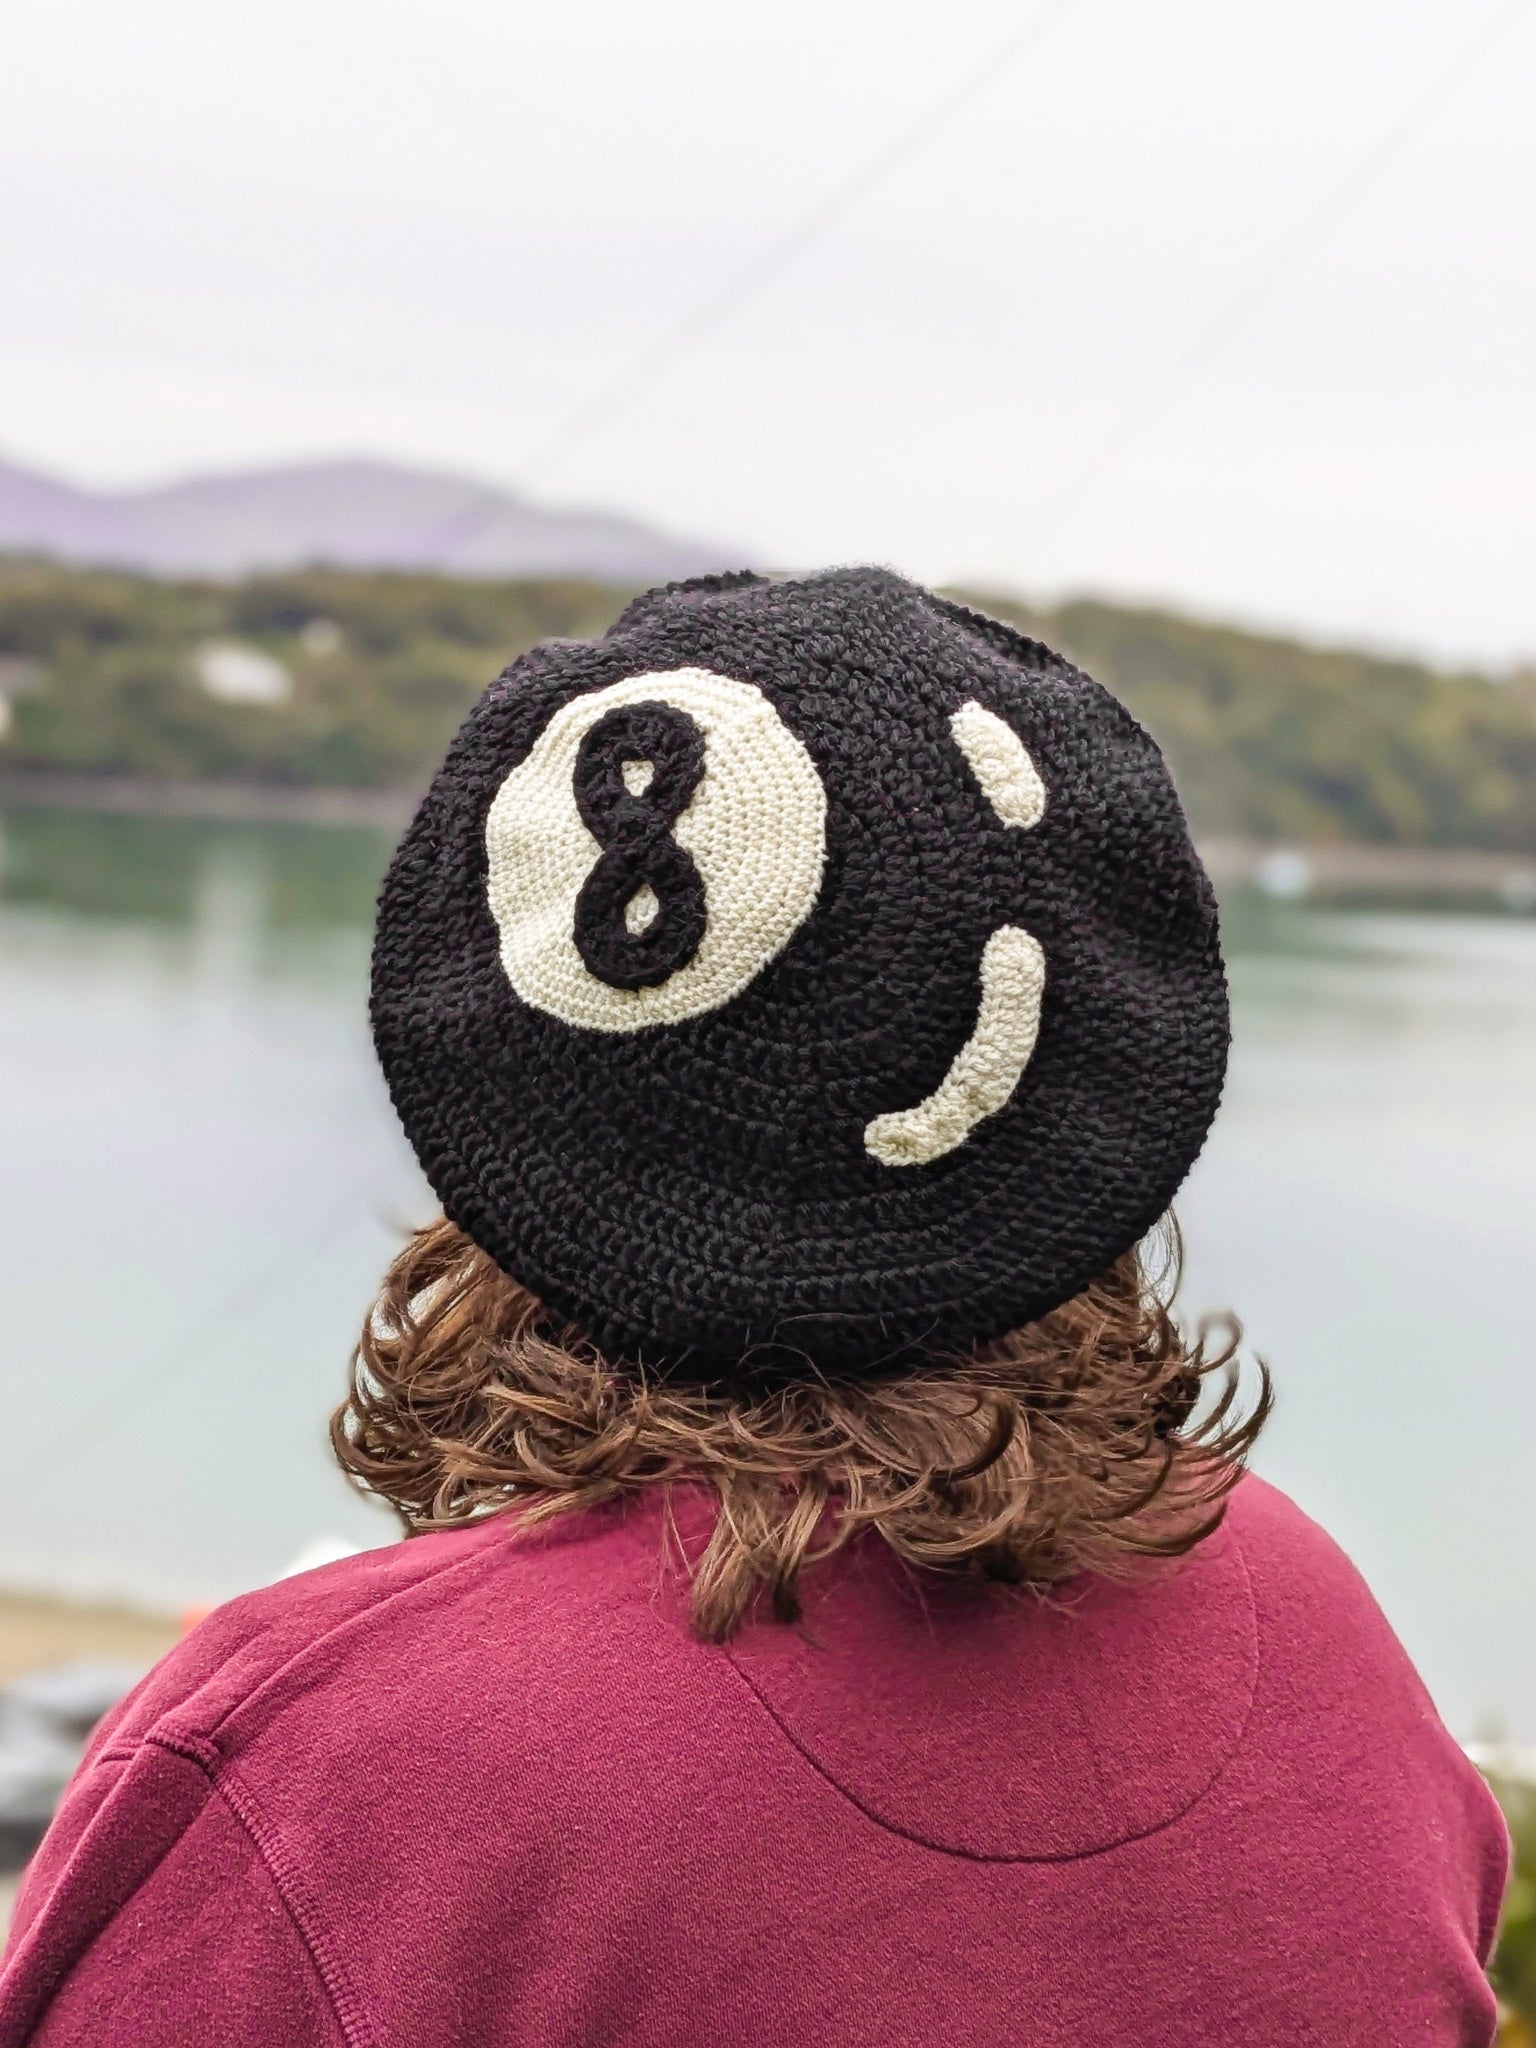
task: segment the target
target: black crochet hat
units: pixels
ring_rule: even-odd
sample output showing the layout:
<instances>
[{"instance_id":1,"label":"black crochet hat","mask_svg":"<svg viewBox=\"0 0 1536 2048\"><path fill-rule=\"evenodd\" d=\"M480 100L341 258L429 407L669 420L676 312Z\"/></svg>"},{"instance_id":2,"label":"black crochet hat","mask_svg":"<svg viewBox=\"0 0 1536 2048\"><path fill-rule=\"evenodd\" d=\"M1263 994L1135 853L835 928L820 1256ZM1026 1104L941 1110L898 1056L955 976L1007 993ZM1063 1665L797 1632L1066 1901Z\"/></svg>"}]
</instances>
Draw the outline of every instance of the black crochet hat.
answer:
<instances>
[{"instance_id":1,"label":"black crochet hat","mask_svg":"<svg viewBox=\"0 0 1536 2048\"><path fill-rule=\"evenodd\" d=\"M865 1372L992 1338L1066 1300L1138 1240L1164 1210L1204 1141L1223 1083L1229 1020L1213 898L1158 749L1114 697L1047 648L877 569L853 569L786 583L740 574L669 586L639 598L598 642L545 642L509 667L469 716L397 853L382 892L373 970L372 1028L398 1114L446 1213L497 1263L618 1356L701 1381L754 1369Z\"/></svg>"}]
</instances>

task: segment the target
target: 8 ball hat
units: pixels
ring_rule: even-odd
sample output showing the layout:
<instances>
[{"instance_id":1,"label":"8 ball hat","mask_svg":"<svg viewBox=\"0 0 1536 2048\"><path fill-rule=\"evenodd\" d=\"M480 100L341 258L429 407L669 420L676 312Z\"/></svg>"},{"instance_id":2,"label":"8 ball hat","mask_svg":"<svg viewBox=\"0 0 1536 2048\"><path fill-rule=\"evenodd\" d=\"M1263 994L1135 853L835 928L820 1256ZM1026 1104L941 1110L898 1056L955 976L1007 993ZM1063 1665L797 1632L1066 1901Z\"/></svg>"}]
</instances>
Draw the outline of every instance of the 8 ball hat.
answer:
<instances>
[{"instance_id":1,"label":"8 ball hat","mask_svg":"<svg viewBox=\"0 0 1536 2048\"><path fill-rule=\"evenodd\" d=\"M1229 1037L1215 905L1158 748L1113 696L1049 649L878 569L852 569L781 583L742 573L669 586L638 599L600 641L538 645L490 687L461 730L392 863L381 897L371 988L374 1039L399 1116L446 1213L503 1268L621 1358L700 1382L754 1372L869 1373L999 1336L1076 1293L1157 1221L1199 1151L1219 1101Z\"/></svg>"}]
</instances>

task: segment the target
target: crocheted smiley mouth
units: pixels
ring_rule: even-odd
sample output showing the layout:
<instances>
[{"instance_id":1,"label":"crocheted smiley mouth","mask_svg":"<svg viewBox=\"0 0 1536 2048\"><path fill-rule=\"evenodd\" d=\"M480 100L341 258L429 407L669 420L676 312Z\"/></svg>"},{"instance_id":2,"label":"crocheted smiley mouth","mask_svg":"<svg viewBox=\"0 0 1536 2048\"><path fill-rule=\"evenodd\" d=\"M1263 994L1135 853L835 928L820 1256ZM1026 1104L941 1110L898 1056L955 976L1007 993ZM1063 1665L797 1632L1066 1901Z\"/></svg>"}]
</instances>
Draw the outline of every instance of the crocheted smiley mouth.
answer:
<instances>
[{"instance_id":1,"label":"crocheted smiley mouth","mask_svg":"<svg viewBox=\"0 0 1536 2048\"><path fill-rule=\"evenodd\" d=\"M826 798L822 780L807 750L757 686L701 667L637 675L572 700L557 712L497 793L487 818L488 893L507 977L523 1001L578 1028L621 1033L678 1022L729 1001L776 957L816 905L825 861ZM981 998L974 1028L936 1089L911 1108L877 1115L864 1128L864 1148L890 1168L926 1164L959 1147L979 1122L1005 1108L1026 1068L1038 1036L1046 973L1043 949L1029 931L1008 923L994 929L979 958ZM1005 721L972 699L948 722L953 741L1003 826L1029 830L1045 815L1046 788L1023 742Z\"/></svg>"}]
</instances>

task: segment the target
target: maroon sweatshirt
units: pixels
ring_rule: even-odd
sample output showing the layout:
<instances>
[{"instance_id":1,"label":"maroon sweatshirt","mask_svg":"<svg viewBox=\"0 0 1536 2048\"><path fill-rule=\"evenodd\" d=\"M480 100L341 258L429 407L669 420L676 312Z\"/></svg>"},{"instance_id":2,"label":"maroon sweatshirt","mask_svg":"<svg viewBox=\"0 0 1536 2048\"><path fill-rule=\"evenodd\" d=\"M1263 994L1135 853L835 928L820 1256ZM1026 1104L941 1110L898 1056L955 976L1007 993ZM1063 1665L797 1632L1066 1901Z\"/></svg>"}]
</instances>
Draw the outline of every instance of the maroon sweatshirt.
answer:
<instances>
[{"instance_id":1,"label":"maroon sweatshirt","mask_svg":"<svg viewBox=\"0 0 1536 2048\"><path fill-rule=\"evenodd\" d=\"M959 2048L1240 2048L1486 2048L1494 2005L1482 1974L1506 1871L1506 1837L1494 1803L1447 1733L1361 1580L1333 1544L1273 1488L1248 1479L1219 1535L1154 1584L1082 1583L1065 1599L959 1592L900 1571L873 1545L824 1572L805 1629L756 1624L728 1651L693 1641L652 1506L592 1515L529 1541L496 1522L353 1558L233 1603L200 1626L103 1727L27 1879L0 1994L0 2045L261 2048L707 2048Z\"/></svg>"}]
</instances>

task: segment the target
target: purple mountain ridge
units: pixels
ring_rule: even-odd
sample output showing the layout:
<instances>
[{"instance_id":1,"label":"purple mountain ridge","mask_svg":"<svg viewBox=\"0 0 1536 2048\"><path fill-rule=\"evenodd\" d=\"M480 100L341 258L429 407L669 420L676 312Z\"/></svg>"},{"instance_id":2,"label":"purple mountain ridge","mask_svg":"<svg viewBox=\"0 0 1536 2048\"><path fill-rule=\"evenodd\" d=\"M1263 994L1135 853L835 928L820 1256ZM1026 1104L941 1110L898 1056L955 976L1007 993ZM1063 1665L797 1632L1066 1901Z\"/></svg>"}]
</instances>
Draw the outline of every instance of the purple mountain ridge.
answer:
<instances>
[{"instance_id":1,"label":"purple mountain ridge","mask_svg":"<svg viewBox=\"0 0 1536 2048\"><path fill-rule=\"evenodd\" d=\"M623 584L649 584L742 565L742 556L717 545L672 536L617 515L546 508L468 478L355 458L193 478L154 489L112 493L84 490L0 461L0 552L39 553L73 563L123 567L161 576L227 577L306 565L434 570L470 577L572 576Z\"/></svg>"}]
</instances>

